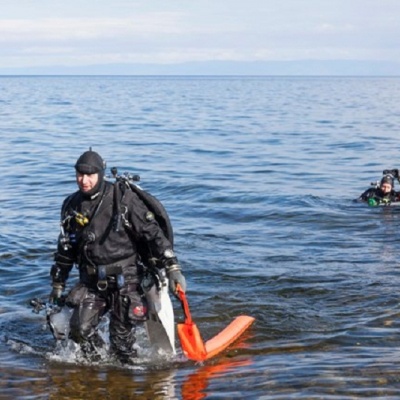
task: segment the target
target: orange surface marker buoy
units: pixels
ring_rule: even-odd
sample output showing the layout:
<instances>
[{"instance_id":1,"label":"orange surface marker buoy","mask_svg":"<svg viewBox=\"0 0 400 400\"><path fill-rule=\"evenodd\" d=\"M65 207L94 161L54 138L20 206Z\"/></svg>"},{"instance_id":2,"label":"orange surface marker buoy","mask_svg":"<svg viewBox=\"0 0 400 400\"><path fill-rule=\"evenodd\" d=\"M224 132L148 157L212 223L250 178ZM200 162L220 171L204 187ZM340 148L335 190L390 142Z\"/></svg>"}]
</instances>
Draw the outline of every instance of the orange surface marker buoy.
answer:
<instances>
[{"instance_id":1,"label":"orange surface marker buoy","mask_svg":"<svg viewBox=\"0 0 400 400\"><path fill-rule=\"evenodd\" d=\"M212 357L220 353L236 340L255 320L253 317L245 316L238 316L224 329L218 334L209 340L204 344L200 333L196 325L192 320L188 303L186 296L178 284L177 290L183 309L185 317L184 323L177 324L178 335L181 343L182 349L187 358L197 361L203 361Z\"/></svg>"},{"instance_id":2,"label":"orange surface marker buoy","mask_svg":"<svg viewBox=\"0 0 400 400\"><path fill-rule=\"evenodd\" d=\"M187 358L198 361L202 361L205 360L207 355L205 347L199 331L197 327L193 322L191 316L188 303L186 296L184 292L178 284L177 289L180 300L183 308L185 319L184 324L177 324L177 328L178 334L181 344L183 351Z\"/></svg>"},{"instance_id":3,"label":"orange surface marker buoy","mask_svg":"<svg viewBox=\"0 0 400 400\"><path fill-rule=\"evenodd\" d=\"M221 352L225 349L242 335L247 328L255 321L255 318L248 316L243 315L235 318L228 326L215 336L209 340L205 343L206 355L207 353L206 359L210 358L216 355Z\"/></svg>"}]
</instances>

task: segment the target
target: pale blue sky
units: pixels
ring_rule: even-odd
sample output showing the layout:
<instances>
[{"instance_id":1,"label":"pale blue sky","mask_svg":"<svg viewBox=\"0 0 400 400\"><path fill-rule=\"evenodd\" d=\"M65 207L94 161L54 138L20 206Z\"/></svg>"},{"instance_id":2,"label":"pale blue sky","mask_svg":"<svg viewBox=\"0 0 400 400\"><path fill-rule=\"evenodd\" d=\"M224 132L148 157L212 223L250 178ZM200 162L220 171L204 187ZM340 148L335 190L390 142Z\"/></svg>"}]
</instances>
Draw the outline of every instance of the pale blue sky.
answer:
<instances>
[{"instance_id":1,"label":"pale blue sky","mask_svg":"<svg viewBox=\"0 0 400 400\"><path fill-rule=\"evenodd\" d=\"M258 61L341 60L400 61L400 0L140 0L0 0L0 64L2 68L14 68L38 66L81 66L94 64L141 63L168 64L196 61Z\"/></svg>"}]
</instances>

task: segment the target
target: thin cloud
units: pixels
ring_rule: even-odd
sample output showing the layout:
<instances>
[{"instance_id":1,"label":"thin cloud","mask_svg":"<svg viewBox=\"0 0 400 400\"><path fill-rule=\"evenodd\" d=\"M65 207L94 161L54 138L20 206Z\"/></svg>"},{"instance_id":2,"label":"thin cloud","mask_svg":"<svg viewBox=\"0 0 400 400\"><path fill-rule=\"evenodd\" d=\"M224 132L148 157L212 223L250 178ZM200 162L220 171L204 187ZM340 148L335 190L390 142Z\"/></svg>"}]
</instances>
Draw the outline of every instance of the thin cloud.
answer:
<instances>
[{"instance_id":1,"label":"thin cloud","mask_svg":"<svg viewBox=\"0 0 400 400\"><path fill-rule=\"evenodd\" d=\"M328 2L313 0L285 0L267 2L260 0L230 0L226 3L207 0L168 2L157 0L146 2L130 0L116 0L112 4L104 0L71 1L51 0L30 1L22 0L24 8L11 4L3 9L0 18L0 64L4 67L19 67L33 65L84 65L120 63L175 63L212 60L255 61L320 59L341 60L359 59L396 61L400 59L398 39L400 29L396 17L400 9L400 1L384 0L378 3L374 0L335 0Z\"/></svg>"},{"instance_id":2,"label":"thin cloud","mask_svg":"<svg viewBox=\"0 0 400 400\"><path fill-rule=\"evenodd\" d=\"M178 14L170 13L157 13L157 14L137 16L133 18L73 18L68 19L60 18L32 20L24 19L4 20L0 21L0 42L22 42L27 40L32 41L43 41L50 42L74 40L87 40L118 37L128 35L181 34L182 30L179 27L178 20L182 17Z\"/></svg>"}]
</instances>

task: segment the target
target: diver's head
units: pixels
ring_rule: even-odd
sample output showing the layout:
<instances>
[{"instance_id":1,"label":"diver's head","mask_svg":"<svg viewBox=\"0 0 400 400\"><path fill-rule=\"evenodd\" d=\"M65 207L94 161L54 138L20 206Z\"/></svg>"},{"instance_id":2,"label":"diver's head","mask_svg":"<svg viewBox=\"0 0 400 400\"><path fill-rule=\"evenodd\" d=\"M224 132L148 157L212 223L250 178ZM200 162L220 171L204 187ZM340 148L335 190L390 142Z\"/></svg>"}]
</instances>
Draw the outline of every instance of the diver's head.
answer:
<instances>
[{"instance_id":1,"label":"diver's head","mask_svg":"<svg viewBox=\"0 0 400 400\"><path fill-rule=\"evenodd\" d=\"M76 175L76 180L79 188L82 193L87 196L91 197L97 193L100 189L104 181L105 163L100 155L90 149L90 150L83 153L78 159L75 165Z\"/></svg>"},{"instance_id":2,"label":"diver's head","mask_svg":"<svg viewBox=\"0 0 400 400\"><path fill-rule=\"evenodd\" d=\"M390 193L393 188L394 190L394 179L392 175L386 175L381 179L379 189L385 194L386 194Z\"/></svg>"}]
</instances>

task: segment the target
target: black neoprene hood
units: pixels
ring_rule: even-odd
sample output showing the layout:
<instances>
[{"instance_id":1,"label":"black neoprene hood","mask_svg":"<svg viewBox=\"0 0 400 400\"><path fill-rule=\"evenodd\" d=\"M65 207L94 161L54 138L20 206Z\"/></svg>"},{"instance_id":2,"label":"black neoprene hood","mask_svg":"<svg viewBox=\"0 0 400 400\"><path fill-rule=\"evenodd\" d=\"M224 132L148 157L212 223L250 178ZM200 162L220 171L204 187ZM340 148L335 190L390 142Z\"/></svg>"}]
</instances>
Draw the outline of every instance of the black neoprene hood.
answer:
<instances>
[{"instance_id":1,"label":"black neoprene hood","mask_svg":"<svg viewBox=\"0 0 400 400\"><path fill-rule=\"evenodd\" d=\"M83 153L78 159L75 165L75 169L82 174L90 174L101 173L105 168L105 164L101 156L95 151L90 150Z\"/></svg>"}]
</instances>

